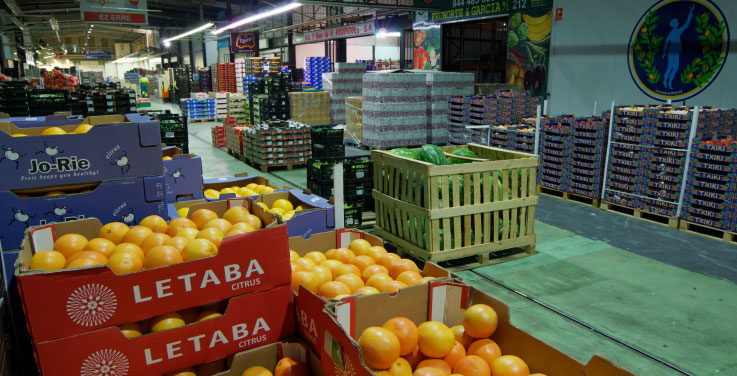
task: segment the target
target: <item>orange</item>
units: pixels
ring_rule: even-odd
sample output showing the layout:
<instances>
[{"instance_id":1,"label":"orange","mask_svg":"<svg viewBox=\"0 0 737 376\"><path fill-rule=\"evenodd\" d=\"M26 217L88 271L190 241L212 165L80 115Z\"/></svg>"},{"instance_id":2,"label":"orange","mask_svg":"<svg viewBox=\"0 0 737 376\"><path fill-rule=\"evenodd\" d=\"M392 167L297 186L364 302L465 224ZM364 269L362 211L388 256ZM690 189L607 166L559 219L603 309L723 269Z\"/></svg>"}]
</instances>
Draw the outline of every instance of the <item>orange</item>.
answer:
<instances>
[{"instance_id":1,"label":"orange","mask_svg":"<svg viewBox=\"0 0 737 376\"><path fill-rule=\"evenodd\" d=\"M65 269L69 269L80 268L89 266L102 265L99 261L88 258L78 258L68 263Z\"/></svg>"},{"instance_id":2,"label":"orange","mask_svg":"<svg viewBox=\"0 0 737 376\"><path fill-rule=\"evenodd\" d=\"M400 259L392 262L392 263L389 269L389 273L391 277L396 279L402 272L409 271L414 271L419 273L419 269L415 263L411 260L407 259Z\"/></svg>"},{"instance_id":3,"label":"orange","mask_svg":"<svg viewBox=\"0 0 737 376\"><path fill-rule=\"evenodd\" d=\"M333 299L340 295L350 295L351 291L349 287L344 283L335 281L329 281L320 286L319 291L319 295L329 299Z\"/></svg>"},{"instance_id":4,"label":"orange","mask_svg":"<svg viewBox=\"0 0 737 376\"><path fill-rule=\"evenodd\" d=\"M293 273L297 271L304 271L304 269L300 266L296 264L293 262L290 263L291 267L291 272Z\"/></svg>"},{"instance_id":5,"label":"orange","mask_svg":"<svg viewBox=\"0 0 737 376\"><path fill-rule=\"evenodd\" d=\"M490 306L483 304L478 304L470 307L464 312L463 321L462 323L465 329L465 333L474 338L480 339L490 337L496 329L498 322L498 318L496 313Z\"/></svg>"},{"instance_id":6,"label":"orange","mask_svg":"<svg viewBox=\"0 0 737 376\"><path fill-rule=\"evenodd\" d=\"M307 271L311 270L316 266L317 266L315 262L312 259L303 257L294 261L294 263L300 266L303 270L307 270Z\"/></svg>"},{"instance_id":7,"label":"orange","mask_svg":"<svg viewBox=\"0 0 737 376\"><path fill-rule=\"evenodd\" d=\"M258 216L251 214L247 214L243 216L236 220L236 223L244 223L248 224L257 230L261 229L263 226L261 220Z\"/></svg>"},{"instance_id":8,"label":"orange","mask_svg":"<svg viewBox=\"0 0 737 376\"><path fill-rule=\"evenodd\" d=\"M153 234L153 232L150 228L143 226L135 226L130 228L128 232L122 238L121 242L132 243L140 246L147 237Z\"/></svg>"},{"instance_id":9,"label":"orange","mask_svg":"<svg viewBox=\"0 0 737 376\"><path fill-rule=\"evenodd\" d=\"M202 258L215 256L218 252L217 248L213 247L212 243L204 239L195 239L190 241L186 245L181 252L182 257L184 261L192 260Z\"/></svg>"},{"instance_id":10,"label":"orange","mask_svg":"<svg viewBox=\"0 0 737 376\"><path fill-rule=\"evenodd\" d=\"M41 134L42 135L46 136L47 135L63 135L68 133L63 129L58 127L50 127L45 129L44 129Z\"/></svg>"},{"instance_id":11,"label":"orange","mask_svg":"<svg viewBox=\"0 0 737 376\"><path fill-rule=\"evenodd\" d=\"M241 235L246 233L248 232L243 230L237 229L232 229L227 232L224 235L225 238L234 236Z\"/></svg>"},{"instance_id":12,"label":"orange","mask_svg":"<svg viewBox=\"0 0 737 376\"><path fill-rule=\"evenodd\" d=\"M145 255L153 247L165 244L171 237L164 233L155 232L147 237L140 245L140 247Z\"/></svg>"},{"instance_id":13,"label":"orange","mask_svg":"<svg viewBox=\"0 0 737 376\"><path fill-rule=\"evenodd\" d=\"M361 277L361 273L360 269L356 266L351 264L343 264L335 268L334 273L335 279L340 276L348 274L353 274L360 278Z\"/></svg>"},{"instance_id":14,"label":"orange","mask_svg":"<svg viewBox=\"0 0 737 376\"><path fill-rule=\"evenodd\" d=\"M386 253L382 255L377 259L377 264L383 266L389 270L393 262L397 260L400 260L401 258L400 256L394 253Z\"/></svg>"},{"instance_id":15,"label":"orange","mask_svg":"<svg viewBox=\"0 0 737 376\"><path fill-rule=\"evenodd\" d=\"M392 332L398 339L400 343L400 355L409 355L418 345L418 330L416 325L410 320L404 317L396 317L387 321L383 326L386 329Z\"/></svg>"},{"instance_id":16,"label":"orange","mask_svg":"<svg viewBox=\"0 0 737 376\"><path fill-rule=\"evenodd\" d=\"M289 201L285 199L278 199L272 204L272 208L277 208L281 209L285 212L293 211L295 209L294 208L293 204Z\"/></svg>"},{"instance_id":17,"label":"orange","mask_svg":"<svg viewBox=\"0 0 737 376\"><path fill-rule=\"evenodd\" d=\"M226 220L224 219L213 219L205 224L203 228L215 228L219 229L222 233L227 233L232 226L232 224Z\"/></svg>"},{"instance_id":18,"label":"orange","mask_svg":"<svg viewBox=\"0 0 737 376\"><path fill-rule=\"evenodd\" d=\"M492 340L487 340L477 346L472 345L473 351L469 351L468 355L475 355L480 357L486 361L490 365L498 358L502 355L500 347ZM480 340L476 342L484 341Z\"/></svg>"},{"instance_id":19,"label":"orange","mask_svg":"<svg viewBox=\"0 0 737 376\"><path fill-rule=\"evenodd\" d=\"M448 376L449 374L437 368L429 367L425 367L416 369L412 376Z\"/></svg>"},{"instance_id":20,"label":"orange","mask_svg":"<svg viewBox=\"0 0 737 376\"><path fill-rule=\"evenodd\" d=\"M350 294L355 294L358 289L365 286L363 280L359 276L352 274L343 274L334 279L336 280L334 281L344 283L350 290Z\"/></svg>"},{"instance_id":21,"label":"orange","mask_svg":"<svg viewBox=\"0 0 737 376\"><path fill-rule=\"evenodd\" d=\"M377 289L373 287L369 286L365 286L357 289L354 293L357 294L367 295L379 293L380 291Z\"/></svg>"},{"instance_id":22,"label":"orange","mask_svg":"<svg viewBox=\"0 0 737 376\"><path fill-rule=\"evenodd\" d=\"M176 218L169 223L167 230L167 234L172 237L176 236L179 231L185 228L193 228L197 229L197 225L191 220L187 218Z\"/></svg>"},{"instance_id":23,"label":"orange","mask_svg":"<svg viewBox=\"0 0 737 376\"><path fill-rule=\"evenodd\" d=\"M376 264L375 260L369 256L363 255L359 255L354 259L352 263L357 266L360 270L362 272L368 267Z\"/></svg>"},{"instance_id":24,"label":"orange","mask_svg":"<svg viewBox=\"0 0 737 376\"><path fill-rule=\"evenodd\" d=\"M55 244L54 242L53 250L57 251L63 254L65 258L69 258L75 253L83 251L88 242L87 238L82 235L78 234L66 234L56 239Z\"/></svg>"},{"instance_id":25,"label":"orange","mask_svg":"<svg viewBox=\"0 0 737 376\"><path fill-rule=\"evenodd\" d=\"M153 232L165 234L167 232L168 226L165 220L161 217L157 215L151 215L144 218L140 223L140 225L150 228Z\"/></svg>"},{"instance_id":26,"label":"orange","mask_svg":"<svg viewBox=\"0 0 737 376\"><path fill-rule=\"evenodd\" d=\"M335 249L331 249L329 250L324 252L324 253L327 258L328 259L332 259L332 254L337 250Z\"/></svg>"},{"instance_id":27,"label":"orange","mask_svg":"<svg viewBox=\"0 0 737 376\"><path fill-rule=\"evenodd\" d=\"M223 232L216 228L207 228L203 229L197 234L196 239L205 239L210 241L214 243L218 248L220 245L222 240L225 236Z\"/></svg>"},{"instance_id":28,"label":"orange","mask_svg":"<svg viewBox=\"0 0 737 376\"><path fill-rule=\"evenodd\" d=\"M226 359L221 359L219 360L202 364L195 367L197 376L211 376L226 370Z\"/></svg>"},{"instance_id":29,"label":"orange","mask_svg":"<svg viewBox=\"0 0 737 376\"><path fill-rule=\"evenodd\" d=\"M305 288L314 293L317 294L320 286L318 285L319 281L317 276L315 274L308 271L297 271L292 273L292 288L295 293L298 293L300 284L301 286L302 284Z\"/></svg>"},{"instance_id":30,"label":"orange","mask_svg":"<svg viewBox=\"0 0 737 376\"><path fill-rule=\"evenodd\" d=\"M381 256L387 254L387 250L380 246L373 246L366 251L365 254L366 255L371 257L378 263Z\"/></svg>"},{"instance_id":31,"label":"orange","mask_svg":"<svg viewBox=\"0 0 737 376\"><path fill-rule=\"evenodd\" d=\"M98 237L93 239L89 240L83 250L86 251L94 251L99 253L109 258L112 252L116 245L115 243L107 239Z\"/></svg>"},{"instance_id":32,"label":"orange","mask_svg":"<svg viewBox=\"0 0 737 376\"><path fill-rule=\"evenodd\" d=\"M300 361L293 359L289 357L285 357L278 361L275 368L274 376L309 376L309 372L306 364Z\"/></svg>"},{"instance_id":33,"label":"orange","mask_svg":"<svg viewBox=\"0 0 737 376\"><path fill-rule=\"evenodd\" d=\"M392 364L388 371L393 376L411 376L413 371L412 372L412 367L406 359L400 357Z\"/></svg>"},{"instance_id":34,"label":"orange","mask_svg":"<svg viewBox=\"0 0 737 376\"><path fill-rule=\"evenodd\" d=\"M389 273L386 267L379 265L373 265L364 269L362 273L362 278L366 281L376 274L385 274L388 276Z\"/></svg>"},{"instance_id":35,"label":"orange","mask_svg":"<svg viewBox=\"0 0 737 376\"><path fill-rule=\"evenodd\" d=\"M202 321L220 317L223 315L221 313L214 309L205 309L197 315L195 321L199 322Z\"/></svg>"},{"instance_id":36,"label":"orange","mask_svg":"<svg viewBox=\"0 0 737 376\"><path fill-rule=\"evenodd\" d=\"M247 214L249 214L248 210L244 207L240 206L235 206L229 209L223 214L222 219L226 220L231 223L233 223L240 218Z\"/></svg>"},{"instance_id":37,"label":"orange","mask_svg":"<svg viewBox=\"0 0 737 376\"><path fill-rule=\"evenodd\" d=\"M309 270L318 277L318 282L319 286L320 286L326 282L332 281L333 280L331 271L326 267L318 265L319 266L315 266L313 269Z\"/></svg>"},{"instance_id":38,"label":"orange","mask_svg":"<svg viewBox=\"0 0 737 376\"><path fill-rule=\"evenodd\" d=\"M468 355L473 355L479 348L483 346L495 342L492 340L487 338L485 339L481 339L473 341L470 346L466 346Z\"/></svg>"},{"instance_id":39,"label":"orange","mask_svg":"<svg viewBox=\"0 0 737 376\"><path fill-rule=\"evenodd\" d=\"M142 270L143 266L141 258L136 255L126 252L117 252L110 257L107 263L108 267L115 273L119 275L124 274L130 273Z\"/></svg>"},{"instance_id":40,"label":"orange","mask_svg":"<svg viewBox=\"0 0 737 376\"><path fill-rule=\"evenodd\" d=\"M167 376L197 376L197 375L194 368L187 368L171 373L165 375Z\"/></svg>"},{"instance_id":41,"label":"orange","mask_svg":"<svg viewBox=\"0 0 737 376\"><path fill-rule=\"evenodd\" d=\"M426 367L435 368L443 371L448 375L452 373L452 367L448 363L441 359L427 359L422 361L417 365L417 369L426 368Z\"/></svg>"},{"instance_id":42,"label":"orange","mask_svg":"<svg viewBox=\"0 0 737 376\"><path fill-rule=\"evenodd\" d=\"M144 261L144 267L147 269L162 267L183 262L183 258L178 249L171 246L163 245L152 248L146 255Z\"/></svg>"},{"instance_id":43,"label":"orange","mask_svg":"<svg viewBox=\"0 0 737 376\"><path fill-rule=\"evenodd\" d=\"M75 128L72 133L81 134L86 133L93 128L93 126L89 124L81 124Z\"/></svg>"},{"instance_id":44,"label":"orange","mask_svg":"<svg viewBox=\"0 0 737 376\"><path fill-rule=\"evenodd\" d=\"M56 190L45 193L45 196L52 196L65 195L66 193L62 191Z\"/></svg>"},{"instance_id":45,"label":"orange","mask_svg":"<svg viewBox=\"0 0 737 376\"><path fill-rule=\"evenodd\" d=\"M292 262L300 258L300 255L296 252L292 250L290 250L290 261L292 261Z\"/></svg>"},{"instance_id":46,"label":"orange","mask_svg":"<svg viewBox=\"0 0 737 376\"><path fill-rule=\"evenodd\" d=\"M173 237L168 240L163 244L166 245L172 246L176 248L181 252L182 252L185 246L189 243L191 239L184 237Z\"/></svg>"},{"instance_id":47,"label":"orange","mask_svg":"<svg viewBox=\"0 0 737 376\"><path fill-rule=\"evenodd\" d=\"M477 356L471 355L463 358L457 363L453 370L453 373L462 375L467 376L490 376L492 375L489 365L481 358ZM495 373L493 373L494 376L500 376Z\"/></svg>"},{"instance_id":48,"label":"orange","mask_svg":"<svg viewBox=\"0 0 737 376\"><path fill-rule=\"evenodd\" d=\"M200 231L196 228L183 228L175 234L175 237L182 237L190 239L195 239Z\"/></svg>"},{"instance_id":49,"label":"orange","mask_svg":"<svg viewBox=\"0 0 737 376\"><path fill-rule=\"evenodd\" d=\"M361 255L365 255L368 250L372 247L370 243L367 240L363 239L356 239L352 241L351 241L348 248L353 251L355 255L359 256Z\"/></svg>"},{"instance_id":50,"label":"orange","mask_svg":"<svg viewBox=\"0 0 737 376\"><path fill-rule=\"evenodd\" d=\"M343 264L339 261L335 260L327 260L319 265L327 267L334 275L334 273L338 266L342 265Z\"/></svg>"},{"instance_id":51,"label":"orange","mask_svg":"<svg viewBox=\"0 0 737 376\"><path fill-rule=\"evenodd\" d=\"M273 376L273 374L267 369L263 367L259 366L254 366L245 370L240 376Z\"/></svg>"},{"instance_id":52,"label":"orange","mask_svg":"<svg viewBox=\"0 0 737 376\"><path fill-rule=\"evenodd\" d=\"M218 215L213 211L209 209L197 209L189 218L196 224L198 229L202 230L207 223L212 220L218 218Z\"/></svg>"},{"instance_id":53,"label":"orange","mask_svg":"<svg viewBox=\"0 0 737 376\"><path fill-rule=\"evenodd\" d=\"M455 338L452 332L445 324L434 321L429 321L421 324L418 328L418 344L422 353L428 357L433 358L443 358L451 352L455 343Z\"/></svg>"},{"instance_id":54,"label":"orange","mask_svg":"<svg viewBox=\"0 0 737 376\"><path fill-rule=\"evenodd\" d=\"M406 271L399 274L396 279L397 281L405 283L407 286L411 286L418 285L423 278L419 272L413 271Z\"/></svg>"},{"instance_id":55,"label":"orange","mask_svg":"<svg viewBox=\"0 0 737 376\"><path fill-rule=\"evenodd\" d=\"M96 263L94 265L106 264L108 260L105 256L97 252L91 251L82 251L76 253L70 257L68 257L66 261L68 266L72 262L81 258L87 258Z\"/></svg>"},{"instance_id":56,"label":"orange","mask_svg":"<svg viewBox=\"0 0 737 376\"><path fill-rule=\"evenodd\" d=\"M460 342L456 340L453 348L450 353L443 358L451 368L454 368L457 363L464 357L467 355L466 351L464 347Z\"/></svg>"},{"instance_id":57,"label":"orange","mask_svg":"<svg viewBox=\"0 0 737 376\"><path fill-rule=\"evenodd\" d=\"M199 315L199 311L200 311L198 307L191 307L193 308L189 308L179 311L178 312L182 318L183 318L186 324L189 324L196 321L197 316Z\"/></svg>"},{"instance_id":58,"label":"orange","mask_svg":"<svg viewBox=\"0 0 737 376\"><path fill-rule=\"evenodd\" d=\"M313 252L309 252L302 257L310 259L317 265L318 265L327 260L327 258L323 253L316 251L311 251Z\"/></svg>"},{"instance_id":59,"label":"orange","mask_svg":"<svg viewBox=\"0 0 737 376\"><path fill-rule=\"evenodd\" d=\"M533 374L528 375L530 376L546 376L545 374L539 373L535 373Z\"/></svg>"},{"instance_id":60,"label":"orange","mask_svg":"<svg viewBox=\"0 0 737 376\"><path fill-rule=\"evenodd\" d=\"M245 233L256 231L254 227L247 223L243 222L238 222L233 224L232 224L229 230L229 231L240 230L244 232Z\"/></svg>"},{"instance_id":61,"label":"orange","mask_svg":"<svg viewBox=\"0 0 737 376\"><path fill-rule=\"evenodd\" d=\"M428 277L424 277L420 280L419 284L425 284L431 281L432 280L437 279L437 277L427 276Z\"/></svg>"},{"instance_id":62,"label":"orange","mask_svg":"<svg viewBox=\"0 0 737 376\"><path fill-rule=\"evenodd\" d=\"M139 323L134 322L134 323L123 324L118 327L122 334L127 338L133 338L141 336L143 331Z\"/></svg>"},{"instance_id":63,"label":"orange","mask_svg":"<svg viewBox=\"0 0 737 376\"><path fill-rule=\"evenodd\" d=\"M400 357L400 342L394 333L382 327L370 327L365 329L359 338L358 343L361 350L362 359L366 365L373 369L388 369Z\"/></svg>"},{"instance_id":64,"label":"orange","mask_svg":"<svg viewBox=\"0 0 737 376\"><path fill-rule=\"evenodd\" d=\"M343 248L339 248L332 253L329 258L335 260L339 261L345 264L350 264L355 258L355 254L351 250Z\"/></svg>"},{"instance_id":65,"label":"orange","mask_svg":"<svg viewBox=\"0 0 737 376\"><path fill-rule=\"evenodd\" d=\"M391 293L396 292L403 288L407 287L407 285L399 281L389 281L387 282L382 284L377 288L382 292L386 292Z\"/></svg>"},{"instance_id":66,"label":"orange","mask_svg":"<svg viewBox=\"0 0 737 376\"><path fill-rule=\"evenodd\" d=\"M456 340L461 343L464 348L468 349L474 341L474 339L464 333L464 329L462 325L457 325L450 328L453 333Z\"/></svg>"},{"instance_id":67,"label":"orange","mask_svg":"<svg viewBox=\"0 0 737 376\"><path fill-rule=\"evenodd\" d=\"M176 311L171 313L165 314L157 316L151 319L151 326L150 331L153 333L161 332L162 331L171 329L181 327L186 325L184 319Z\"/></svg>"},{"instance_id":68,"label":"orange","mask_svg":"<svg viewBox=\"0 0 737 376\"><path fill-rule=\"evenodd\" d=\"M136 256L143 262L145 255L138 245L130 243L120 243L112 250L111 256L119 252L128 253Z\"/></svg>"},{"instance_id":69,"label":"orange","mask_svg":"<svg viewBox=\"0 0 737 376\"><path fill-rule=\"evenodd\" d=\"M491 365L491 371L494 376L528 376L530 372L526 363L518 357L513 355L504 355L494 360Z\"/></svg>"},{"instance_id":70,"label":"orange","mask_svg":"<svg viewBox=\"0 0 737 376\"><path fill-rule=\"evenodd\" d=\"M419 346L417 346L408 354L403 356L403 358L407 360L412 367L413 369L418 365L420 361L424 360L426 358L419 349Z\"/></svg>"},{"instance_id":71,"label":"orange","mask_svg":"<svg viewBox=\"0 0 737 376\"><path fill-rule=\"evenodd\" d=\"M376 274L372 276L366 281L366 285L372 287L373 287L381 291L382 291L382 286L385 284L393 281L390 276L386 274L380 273L381 274Z\"/></svg>"}]
</instances>

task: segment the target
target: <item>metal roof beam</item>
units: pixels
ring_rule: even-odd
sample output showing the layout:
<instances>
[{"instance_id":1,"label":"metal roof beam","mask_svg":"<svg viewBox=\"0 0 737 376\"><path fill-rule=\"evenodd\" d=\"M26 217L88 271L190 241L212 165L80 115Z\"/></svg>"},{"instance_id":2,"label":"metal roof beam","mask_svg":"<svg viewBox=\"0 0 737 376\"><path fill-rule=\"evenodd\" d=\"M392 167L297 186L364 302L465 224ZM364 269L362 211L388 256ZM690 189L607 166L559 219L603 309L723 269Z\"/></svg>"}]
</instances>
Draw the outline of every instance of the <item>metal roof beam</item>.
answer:
<instances>
[{"instance_id":1,"label":"metal roof beam","mask_svg":"<svg viewBox=\"0 0 737 376\"><path fill-rule=\"evenodd\" d=\"M326 6L346 7L367 8L378 8L391 9L399 11L438 11L441 9L437 7L431 7L408 5L400 5L398 1L397 4L389 4L370 2L367 0L355 2L349 2L338 0L297 0L297 2L304 4L314 4Z\"/></svg>"}]
</instances>

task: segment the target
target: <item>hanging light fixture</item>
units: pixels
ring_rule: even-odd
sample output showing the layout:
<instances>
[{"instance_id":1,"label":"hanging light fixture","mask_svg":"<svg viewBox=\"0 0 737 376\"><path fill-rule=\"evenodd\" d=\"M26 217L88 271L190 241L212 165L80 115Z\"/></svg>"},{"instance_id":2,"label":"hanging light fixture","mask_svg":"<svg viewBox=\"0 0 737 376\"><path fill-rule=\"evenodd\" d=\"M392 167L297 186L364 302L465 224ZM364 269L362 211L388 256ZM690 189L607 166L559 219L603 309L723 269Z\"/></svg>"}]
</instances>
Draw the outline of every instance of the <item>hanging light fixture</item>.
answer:
<instances>
[{"instance_id":1,"label":"hanging light fixture","mask_svg":"<svg viewBox=\"0 0 737 376\"><path fill-rule=\"evenodd\" d=\"M294 2L284 6L278 7L268 11L264 12L236 21L221 28L216 29L212 31L212 34L216 35L228 30L250 23L282 13L295 9L302 6L302 4Z\"/></svg>"}]
</instances>

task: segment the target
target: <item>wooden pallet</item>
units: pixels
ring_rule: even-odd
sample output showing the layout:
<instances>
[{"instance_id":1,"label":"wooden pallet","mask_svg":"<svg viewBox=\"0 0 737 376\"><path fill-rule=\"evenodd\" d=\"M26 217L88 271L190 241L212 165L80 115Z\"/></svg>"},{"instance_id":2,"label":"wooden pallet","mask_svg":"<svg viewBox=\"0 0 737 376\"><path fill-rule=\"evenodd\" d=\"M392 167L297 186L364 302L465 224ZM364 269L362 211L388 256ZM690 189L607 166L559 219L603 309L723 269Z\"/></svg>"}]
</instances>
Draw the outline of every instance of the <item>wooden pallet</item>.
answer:
<instances>
[{"instance_id":1,"label":"wooden pallet","mask_svg":"<svg viewBox=\"0 0 737 376\"><path fill-rule=\"evenodd\" d=\"M680 230L701 235L704 236L723 240L729 242L737 242L737 233L727 230L721 229L683 220L681 220L679 227Z\"/></svg>"},{"instance_id":2,"label":"wooden pallet","mask_svg":"<svg viewBox=\"0 0 737 376\"><path fill-rule=\"evenodd\" d=\"M189 118L187 119L188 123L200 123L211 122L215 122L218 120L215 118L197 119L189 119Z\"/></svg>"},{"instance_id":3,"label":"wooden pallet","mask_svg":"<svg viewBox=\"0 0 737 376\"><path fill-rule=\"evenodd\" d=\"M600 199L594 198L573 193L554 189L537 185L537 193L540 193L557 197L570 201L586 204L595 207L600 207L601 201Z\"/></svg>"},{"instance_id":4,"label":"wooden pallet","mask_svg":"<svg viewBox=\"0 0 737 376\"><path fill-rule=\"evenodd\" d=\"M674 229L679 229L679 219L675 217L666 216L624 206L614 203L602 201L600 205L600 209L634 217L665 225Z\"/></svg>"}]
</instances>

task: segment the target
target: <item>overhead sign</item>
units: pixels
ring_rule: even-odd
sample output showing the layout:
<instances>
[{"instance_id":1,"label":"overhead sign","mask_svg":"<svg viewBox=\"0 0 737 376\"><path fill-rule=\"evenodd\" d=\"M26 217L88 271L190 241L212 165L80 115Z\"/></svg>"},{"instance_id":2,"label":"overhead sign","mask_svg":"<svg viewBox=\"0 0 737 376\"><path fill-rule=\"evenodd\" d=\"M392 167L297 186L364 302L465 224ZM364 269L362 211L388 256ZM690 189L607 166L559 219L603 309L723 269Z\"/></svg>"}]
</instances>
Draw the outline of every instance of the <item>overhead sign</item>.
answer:
<instances>
[{"instance_id":1,"label":"overhead sign","mask_svg":"<svg viewBox=\"0 0 737 376\"><path fill-rule=\"evenodd\" d=\"M115 48L115 55L116 59L118 59L127 56L131 54L131 45L128 43L116 43L114 44Z\"/></svg>"},{"instance_id":2,"label":"overhead sign","mask_svg":"<svg viewBox=\"0 0 737 376\"><path fill-rule=\"evenodd\" d=\"M482 1L476 0L414 0L415 6L433 6L441 9L440 11L426 12L416 12L416 22L419 18L428 23L442 23L499 16L521 11L532 10L540 8L551 8L553 0L486 0Z\"/></svg>"},{"instance_id":3,"label":"overhead sign","mask_svg":"<svg viewBox=\"0 0 737 376\"><path fill-rule=\"evenodd\" d=\"M235 32L230 34L230 45L231 53L238 53L253 52L258 50L258 37L257 33L253 32Z\"/></svg>"},{"instance_id":4,"label":"overhead sign","mask_svg":"<svg viewBox=\"0 0 737 376\"><path fill-rule=\"evenodd\" d=\"M328 40L349 38L354 37L374 34L376 31L376 26L374 21L369 22L343 26L313 31L301 34L297 34L295 38L295 43L310 43Z\"/></svg>"},{"instance_id":5,"label":"overhead sign","mask_svg":"<svg viewBox=\"0 0 737 376\"><path fill-rule=\"evenodd\" d=\"M148 23L147 14L147 0L80 0L80 10L84 21L119 24L132 24L143 25Z\"/></svg>"},{"instance_id":6,"label":"overhead sign","mask_svg":"<svg viewBox=\"0 0 737 376\"><path fill-rule=\"evenodd\" d=\"M111 55L109 52L105 51L86 51L85 55L87 60L109 60L111 59Z\"/></svg>"}]
</instances>

